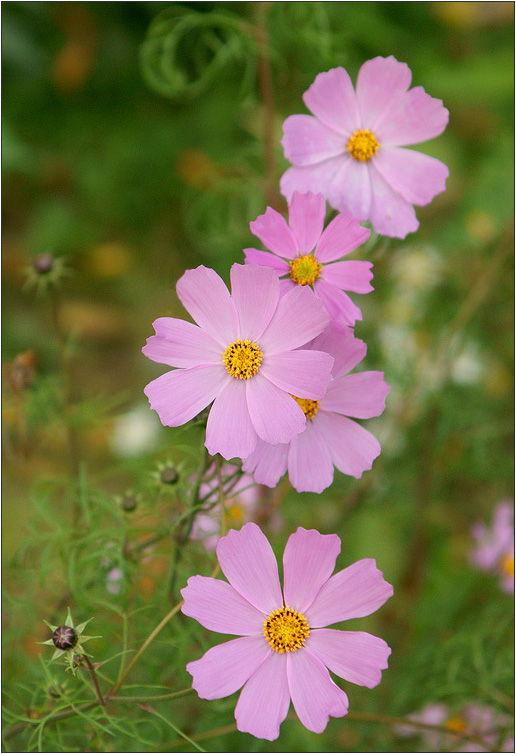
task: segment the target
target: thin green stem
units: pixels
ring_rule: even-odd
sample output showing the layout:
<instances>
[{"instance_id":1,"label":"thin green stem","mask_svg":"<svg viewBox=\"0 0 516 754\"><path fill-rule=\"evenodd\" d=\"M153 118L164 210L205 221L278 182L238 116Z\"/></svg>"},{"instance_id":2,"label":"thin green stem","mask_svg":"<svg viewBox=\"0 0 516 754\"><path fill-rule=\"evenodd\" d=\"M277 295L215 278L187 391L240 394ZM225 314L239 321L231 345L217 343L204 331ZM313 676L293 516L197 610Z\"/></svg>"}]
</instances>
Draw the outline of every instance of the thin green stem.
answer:
<instances>
[{"instance_id":1,"label":"thin green stem","mask_svg":"<svg viewBox=\"0 0 516 754\"><path fill-rule=\"evenodd\" d=\"M147 702L145 703L172 700L182 698L194 692L192 686L179 691L161 695L149 696L122 696L110 695L110 700L126 702Z\"/></svg>"},{"instance_id":2,"label":"thin green stem","mask_svg":"<svg viewBox=\"0 0 516 754\"><path fill-rule=\"evenodd\" d=\"M83 658L93 683L97 700L100 705L105 706L105 701L102 695L100 688L95 670L92 664L87 655L83 655Z\"/></svg>"}]
</instances>

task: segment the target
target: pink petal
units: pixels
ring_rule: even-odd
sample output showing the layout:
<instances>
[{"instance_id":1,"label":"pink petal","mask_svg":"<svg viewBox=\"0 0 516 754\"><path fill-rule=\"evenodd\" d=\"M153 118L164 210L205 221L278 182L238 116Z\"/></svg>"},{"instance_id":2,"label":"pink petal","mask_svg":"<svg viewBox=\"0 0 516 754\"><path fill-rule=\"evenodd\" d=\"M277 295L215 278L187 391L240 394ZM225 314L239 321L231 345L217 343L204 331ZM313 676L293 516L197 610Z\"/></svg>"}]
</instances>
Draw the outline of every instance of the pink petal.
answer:
<instances>
[{"instance_id":1,"label":"pink petal","mask_svg":"<svg viewBox=\"0 0 516 754\"><path fill-rule=\"evenodd\" d=\"M336 328L341 329L354 326L355 322L362 319L362 315L360 310L346 293L330 283L320 278L315 281L314 290L316 294L321 300L331 318L332 324Z\"/></svg>"},{"instance_id":2,"label":"pink petal","mask_svg":"<svg viewBox=\"0 0 516 754\"><path fill-rule=\"evenodd\" d=\"M248 636L232 640L214 647L206 652L202 658L187 664L186 669L193 677L192 686L201 698L210 700L222 698L230 695L242 687L245 683L267 658L271 651L263 636Z\"/></svg>"},{"instance_id":3,"label":"pink petal","mask_svg":"<svg viewBox=\"0 0 516 754\"><path fill-rule=\"evenodd\" d=\"M371 231L367 228L362 227L359 221L350 212L340 212L328 225L325 229L316 247L316 256L319 261L325 263L334 261L340 259L352 251L369 238Z\"/></svg>"},{"instance_id":4,"label":"pink petal","mask_svg":"<svg viewBox=\"0 0 516 754\"><path fill-rule=\"evenodd\" d=\"M289 224L296 237L298 248L301 255L305 255L313 251L323 229L326 212L326 202L324 196L320 194L294 192L289 205Z\"/></svg>"},{"instance_id":5,"label":"pink petal","mask_svg":"<svg viewBox=\"0 0 516 754\"><path fill-rule=\"evenodd\" d=\"M268 658L263 662L249 679L242 690L235 709L235 717L239 731L249 733L258 738L262 738L272 741L278 738L280 725L287 715L290 704L290 696L287 682L285 653L279 653L271 650Z\"/></svg>"},{"instance_id":6,"label":"pink petal","mask_svg":"<svg viewBox=\"0 0 516 754\"><path fill-rule=\"evenodd\" d=\"M379 151L374 162L376 168L385 181L408 202L418 205L427 205L435 195L445 190L445 185L449 172L447 166L433 157L408 149L390 147Z\"/></svg>"},{"instance_id":7,"label":"pink petal","mask_svg":"<svg viewBox=\"0 0 516 754\"><path fill-rule=\"evenodd\" d=\"M326 443L316 429L316 417L314 422L308 420L305 431L294 437L290 444L288 459L289 480L294 488L299 492L321 492L332 484L334 475L334 469L330 454Z\"/></svg>"},{"instance_id":8,"label":"pink petal","mask_svg":"<svg viewBox=\"0 0 516 754\"><path fill-rule=\"evenodd\" d=\"M198 325L209 333L220 343L226 346L238 338L236 313L227 287L215 271L201 265L195 269L187 270L175 285L178 296L186 309Z\"/></svg>"},{"instance_id":9,"label":"pink petal","mask_svg":"<svg viewBox=\"0 0 516 754\"><path fill-rule=\"evenodd\" d=\"M274 352L291 350L301 347L317 336L328 326L330 319L323 305L309 286L302 286L296 285L283 296L279 301L274 318L260 339L260 345L267 359Z\"/></svg>"},{"instance_id":10,"label":"pink petal","mask_svg":"<svg viewBox=\"0 0 516 754\"><path fill-rule=\"evenodd\" d=\"M376 568L376 561L372 559L362 559L332 576L321 589L305 616L311 628L321 628L345 620L367 616L376 611L393 593L393 587L384 580L382 572Z\"/></svg>"},{"instance_id":11,"label":"pink petal","mask_svg":"<svg viewBox=\"0 0 516 754\"><path fill-rule=\"evenodd\" d=\"M308 729L316 733L322 733L329 722L329 717L343 717L348 711L349 702L346 695L331 679L328 671L317 657L304 648L287 654L287 674L289 690L293 705L301 723Z\"/></svg>"},{"instance_id":12,"label":"pink petal","mask_svg":"<svg viewBox=\"0 0 516 754\"><path fill-rule=\"evenodd\" d=\"M329 327L311 343L311 348L327 352L334 357L335 361L332 370L332 375L335 381L358 365L366 356L367 348L366 344L361 340L354 337L353 333L348 329L342 332ZM323 406L325 405L326 399L324 399Z\"/></svg>"},{"instance_id":13,"label":"pink petal","mask_svg":"<svg viewBox=\"0 0 516 754\"><path fill-rule=\"evenodd\" d=\"M163 425L168 426L179 426L189 421L213 401L217 394L224 386L230 378L223 366L204 365L186 369L180 369L165 373L151 382L144 388L144 392L149 400L151 408L157 412Z\"/></svg>"},{"instance_id":14,"label":"pink petal","mask_svg":"<svg viewBox=\"0 0 516 754\"><path fill-rule=\"evenodd\" d=\"M281 141L285 156L292 164L299 167L312 165L335 157L343 153L346 147L346 141L341 134L334 131L316 118L309 115L296 114L288 117L283 124L284 135Z\"/></svg>"},{"instance_id":15,"label":"pink petal","mask_svg":"<svg viewBox=\"0 0 516 754\"><path fill-rule=\"evenodd\" d=\"M379 416L385 410L385 399L391 387L384 380L384 373L377 371L369 371L345 376L331 384L324 402L324 410L334 412L348 416L363 419Z\"/></svg>"},{"instance_id":16,"label":"pink petal","mask_svg":"<svg viewBox=\"0 0 516 754\"><path fill-rule=\"evenodd\" d=\"M267 207L266 212L250 223L250 228L252 233L259 238L268 249L281 257L288 259L294 259L297 255L297 243L293 232L284 217L278 212L270 207Z\"/></svg>"},{"instance_id":17,"label":"pink petal","mask_svg":"<svg viewBox=\"0 0 516 754\"><path fill-rule=\"evenodd\" d=\"M388 667L387 661L392 651L384 640L365 632L357 631L345 631L321 628L312 631L306 642L306 648L313 654L332 672L349 682L371 688L379 684L381 680L381 671Z\"/></svg>"},{"instance_id":18,"label":"pink petal","mask_svg":"<svg viewBox=\"0 0 516 754\"><path fill-rule=\"evenodd\" d=\"M290 200L295 190L304 193L311 191L315 193L321 193L327 198L328 192L335 175L339 170L343 161L348 158L340 156L306 167L300 167L292 166L284 173L280 180L280 185L281 193Z\"/></svg>"},{"instance_id":19,"label":"pink petal","mask_svg":"<svg viewBox=\"0 0 516 754\"><path fill-rule=\"evenodd\" d=\"M263 623L267 616L251 604L227 582L197 575L188 579L187 586L180 591L184 601L181 611L196 620L207 629L221 633L239 635L254 635L263 636Z\"/></svg>"},{"instance_id":20,"label":"pink petal","mask_svg":"<svg viewBox=\"0 0 516 754\"><path fill-rule=\"evenodd\" d=\"M268 615L284 603L280 586L276 559L271 546L259 527L255 523L251 522L244 525L240 531L230 530L227 535L219 540L216 550L219 563L224 574L233 588L249 602L262 612Z\"/></svg>"},{"instance_id":21,"label":"pink petal","mask_svg":"<svg viewBox=\"0 0 516 754\"><path fill-rule=\"evenodd\" d=\"M273 317L279 298L279 282L277 273L269 268L251 264L247 265L233 264L231 268L231 277L232 295L239 321L239 337L253 341L258 339Z\"/></svg>"},{"instance_id":22,"label":"pink petal","mask_svg":"<svg viewBox=\"0 0 516 754\"><path fill-rule=\"evenodd\" d=\"M290 267L288 263L280 257L270 252L265 251L252 248L246 248L244 251L246 264L257 264L269 267L275 270L280 275L288 274L290 271Z\"/></svg>"},{"instance_id":23,"label":"pink petal","mask_svg":"<svg viewBox=\"0 0 516 754\"><path fill-rule=\"evenodd\" d=\"M327 190L326 195L331 206L342 212L349 212L359 221L369 220L372 198L372 191L370 175L370 164L355 160L347 153L340 160L339 168L335 172Z\"/></svg>"},{"instance_id":24,"label":"pink petal","mask_svg":"<svg viewBox=\"0 0 516 754\"><path fill-rule=\"evenodd\" d=\"M254 472L253 476L256 482L271 487L275 487L281 477L286 473L287 467L288 444L282 444L270 445L258 439L257 445L255 451L244 461L242 466L243 470L250 473Z\"/></svg>"},{"instance_id":25,"label":"pink petal","mask_svg":"<svg viewBox=\"0 0 516 754\"><path fill-rule=\"evenodd\" d=\"M390 146L404 146L424 142L441 134L446 128L449 118L449 112L443 105L442 101L426 94L423 88L419 86L410 90L400 99L393 102L389 112L379 119L376 135L381 145Z\"/></svg>"},{"instance_id":26,"label":"pink petal","mask_svg":"<svg viewBox=\"0 0 516 754\"><path fill-rule=\"evenodd\" d=\"M410 85L412 76L410 69L405 63L398 62L392 55L387 58L377 57L364 63L360 69L357 79L356 94L361 114L361 127L369 129L374 132L378 125L392 109L404 96Z\"/></svg>"},{"instance_id":27,"label":"pink petal","mask_svg":"<svg viewBox=\"0 0 516 754\"><path fill-rule=\"evenodd\" d=\"M175 367L192 367L201 364L215 364L221 362L223 348L210 334L198 327L186 321L168 317L163 317L156 320L153 324L156 334L147 339L147 343L142 350L145 356L156 362Z\"/></svg>"},{"instance_id":28,"label":"pink petal","mask_svg":"<svg viewBox=\"0 0 516 754\"><path fill-rule=\"evenodd\" d=\"M333 285L344 290L364 294L374 290L370 283L373 276L371 269L373 265L369 262L352 260L332 263L324 266L322 273L322 278Z\"/></svg>"},{"instance_id":29,"label":"pink petal","mask_svg":"<svg viewBox=\"0 0 516 754\"><path fill-rule=\"evenodd\" d=\"M252 422L247 405L246 388L245 380L229 377L229 382L219 393L210 411L207 422L205 445L211 456L220 453L227 461L235 457L246 458L254 449L258 438Z\"/></svg>"},{"instance_id":30,"label":"pink petal","mask_svg":"<svg viewBox=\"0 0 516 754\"><path fill-rule=\"evenodd\" d=\"M350 77L342 66L317 75L313 83L302 97L309 110L328 126L338 132L345 134L350 134L360 127L360 116L356 97Z\"/></svg>"},{"instance_id":31,"label":"pink petal","mask_svg":"<svg viewBox=\"0 0 516 754\"><path fill-rule=\"evenodd\" d=\"M371 207L370 218L372 224L377 233L392 237L405 238L408 233L416 231L419 225L413 206L409 203L386 182L374 167L370 173L373 196Z\"/></svg>"},{"instance_id":32,"label":"pink petal","mask_svg":"<svg viewBox=\"0 0 516 754\"><path fill-rule=\"evenodd\" d=\"M362 476L363 471L371 469L373 461L381 453L381 446L374 436L360 425L344 416L333 413L328 413L324 410L319 410L317 426L318 430L326 440L334 465L343 473L358 478Z\"/></svg>"},{"instance_id":33,"label":"pink petal","mask_svg":"<svg viewBox=\"0 0 516 754\"><path fill-rule=\"evenodd\" d=\"M253 426L258 436L266 442L273 444L289 442L293 436L304 429L306 421L303 411L294 399L286 392L277 387L259 373L247 381L247 404ZM247 453L241 457L246 457L253 451L254 447Z\"/></svg>"},{"instance_id":34,"label":"pink petal","mask_svg":"<svg viewBox=\"0 0 516 754\"><path fill-rule=\"evenodd\" d=\"M341 549L340 539L336 534L324 535L315 530L307 530L299 526L295 533L291 534L286 544L283 557L284 573L284 590L285 604L295 610L303 613L311 604L322 586L327 582L334 570L337 557Z\"/></svg>"},{"instance_id":35,"label":"pink petal","mask_svg":"<svg viewBox=\"0 0 516 754\"><path fill-rule=\"evenodd\" d=\"M280 279L280 296L282 297L289 291L298 286L290 277Z\"/></svg>"},{"instance_id":36,"label":"pink petal","mask_svg":"<svg viewBox=\"0 0 516 754\"><path fill-rule=\"evenodd\" d=\"M321 399L325 394L331 379L331 372L333 364L333 358L327 353L311 350L297 350L271 354L264 359L261 366L260 373L277 387L295 396L317 400Z\"/></svg>"}]
</instances>

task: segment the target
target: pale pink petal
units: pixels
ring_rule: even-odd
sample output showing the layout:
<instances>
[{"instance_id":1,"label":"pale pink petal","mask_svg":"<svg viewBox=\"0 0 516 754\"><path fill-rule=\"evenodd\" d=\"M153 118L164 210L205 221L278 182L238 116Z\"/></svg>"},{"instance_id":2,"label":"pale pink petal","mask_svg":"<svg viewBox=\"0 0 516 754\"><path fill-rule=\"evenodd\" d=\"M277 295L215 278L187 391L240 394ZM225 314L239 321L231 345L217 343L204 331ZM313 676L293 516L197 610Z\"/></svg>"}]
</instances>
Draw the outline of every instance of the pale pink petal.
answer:
<instances>
[{"instance_id":1,"label":"pale pink petal","mask_svg":"<svg viewBox=\"0 0 516 754\"><path fill-rule=\"evenodd\" d=\"M391 650L384 640L365 632L357 631L345 631L321 628L311 631L305 645L308 651L315 655L333 673L351 683L372 688L379 684L381 680L381 671L388 667L388 658L391 654Z\"/></svg>"},{"instance_id":2,"label":"pale pink petal","mask_svg":"<svg viewBox=\"0 0 516 754\"><path fill-rule=\"evenodd\" d=\"M363 294L370 292L373 288L370 283L373 277L372 268L372 263L364 261L353 260L349 261L335 262L324 266L321 275L324 280L337 287L345 290Z\"/></svg>"},{"instance_id":3,"label":"pale pink petal","mask_svg":"<svg viewBox=\"0 0 516 754\"><path fill-rule=\"evenodd\" d=\"M263 636L248 636L232 640L214 647L206 652L203 657L186 665L186 669L193 677L192 688L197 691L199 697L210 700L222 698L230 695L241 688L244 684L268 657L271 650Z\"/></svg>"},{"instance_id":4,"label":"pale pink petal","mask_svg":"<svg viewBox=\"0 0 516 754\"><path fill-rule=\"evenodd\" d=\"M209 333L220 343L226 346L238 338L236 312L226 285L215 271L201 265L195 269L187 270L177 282L176 289L178 296L186 309L198 325Z\"/></svg>"},{"instance_id":5,"label":"pale pink petal","mask_svg":"<svg viewBox=\"0 0 516 754\"><path fill-rule=\"evenodd\" d=\"M324 410L334 412L356 418L365 419L381 415L385 407L385 399L391 387L384 380L384 373L377 371L366 371L345 376L331 384L324 401Z\"/></svg>"},{"instance_id":6,"label":"pale pink petal","mask_svg":"<svg viewBox=\"0 0 516 754\"><path fill-rule=\"evenodd\" d=\"M272 741L278 738L280 725L287 715L290 704L290 697L287 680L285 653L279 653L271 650L269 657L263 662L249 679L242 690L235 708L235 717L238 731L249 733L254 736Z\"/></svg>"},{"instance_id":7,"label":"pale pink petal","mask_svg":"<svg viewBox=\"0 0 516 754\"><path fill-rule=\"evenodd\" d=\"M378 570L374 559L362 559L332 576L321 589L310 607L304 614L311 628L322 628L337 622L369 615L382 606L393 593L393 587L384 580L382 572Z\"/></svg>"},{"instance_id":8,"label":"pale pink petal","mask_svg":"<svg viewBox=\"0 0 516 754\"><path fill-rule=\"evenodd\" d=\"M332 484L334 475L334 469L331 457L326 443L316 429L316 421L308 421L305 431L294 437L291 442L288 457L288 463L289 479L293 487L299 492L321 492Z\"/></svg>"},{"instance_id":9,"label":"pale pink petal","mask_svg":"<svg viewBox=\"0 0 516 754\"><path fill-rule=\"evenodd\" d=\"M278 212L270 207L267 207L266 212L250 223L251 232L260 239L266 248L283 258L292 259L297 256L297 243L293 232L284 217Z\"/></svg>"},{"instance_id":10,"label":"pale pink petal","mask_svg":"<svg viewBox=\"0 0 516 754\"><path fill-rule=\"evenodd\" d=\"M280 300L273 320L260 339L260 345L266 357L275 352L289 350L301 347L319 334L328 326L330 319L322 303L314 294L310 286L302 286L296 285L283 296Z\"/></svg>"},{"instance_id":11,"label":"pale pink petal","mask_svg":"<svg viewBox=\"0 0 516 754\"><path fill-rule=\"evenodd\" d=\"M320 409L317 416L318 420L317 425L318 430L325 439L334 464L342 473L359 478L361 477L363 472L371 469L373 461L381 453L381 446L374 436L360 425L347 417L325 411Z\"/></svg>"},{"instance_id":12,"label":"pale pink petal","mask_svg":"<svg viewBox=\"0 0 516 754\"><path fill-rule=\"evenodd\" d=\"M404 146L424 142L441 134L447 126L449 118L449 112L443 105L442 101L427 95L422 87L418 86L413 88L400 99L393 102L389 112L384 113L377 124L375 133L381 145L389 146Z\"/></svg>"},{"instance_id":13,"label":"pale pink petal","mask_svg":"<svg viewBox=\"0 0 516 754\"><path fill-rule=\"evenodd\" d=\"M251 522L244 525L241 530L230 530L227 535L219 540L216 550L218 559L221 569L233 588L257 609L268 615L283 605L283 600L278 573L277 562L270 543L260 529L255 523Z\"/></svg>"},{"instance_id":14,"label":"pale pink petal","mask_svg":"<svg viewBox=\"0 0 516 754\"><path fill-rule=\"evenodd\" d=\"M275 270L280 275L288 274L290 271L290 265L285 260L273 253L252 248L246 248L244 251L246 264L257 264L269 267Z\"/></svg>"},{"instance_id":15,"label":"pale pink petal","mask_svg":"<svg viewBox=\"0 0 516 754\"><path fill-rule=\"evenodd\" d=\"M313 116L300 114L296 114L288 117L283 124L284 133L281 141L285 156L292 164L299 167L312 165L335 157L343 153L346 147L346 139L339 133L330 128Z\"/></svg>"},{"instance_id":16,"label":"pale pink petal","mask_svg":"<svg viewBox=\"0 0 516 754\"><path fill-rule=\"evenodd\" d=\"M266 442L273 444L289 442L293 436L304 429L306 421L303 411L294 399L286 392L278 388L260 374L255 374L247 383L247 404L253 426L258 436ZM245 458L253 451L253 447L249 452L241 456Z\"/></svg>"},{"instance_id":17,"label":"pale pink petal","mask_svg":"<svg viewBox=\"0 0 516 754\"><path fill-rule=\"evenodd\" d=\"M337 331L330 327L311 342L310 347L317 350L325 351L334 357L335 361L332 370L332 375L335 382L343 375L348 373L365 358L367 350L367 346L362 340L355 338L352 331L347 329L343 332ZM324 398L323 406L327 400Z\"/></svg>"},{"instance_id":18,"label":"pale pink petal","mask_svg":"<svg viewBox=\"0 0 516 754\"><path fill-rule=\"evenodd\" d=\"M437 159L413 150L394 147L380 150L374 161L375 167L386 182L408 202L418 205L427 205L435 195L445 190L445 186L449 173L448 167Z\"/></svg>"},{"instance_id":19,"label":"pale pink petal","mask_svg":"<svg viewBox=\"0 0 516 754\"><path fill-rule=\"evenodd\" d=\"M317 75L313 83L302 97L309 110L328 126L344 134L350 134L360 127L360 115L352 82L345 68L339 67Z\"/></svg>"},{"instance_id":20,"label":"pale pink petal","mask_svg":"<svg viewBox=\"0 0 516 754\"><path fill-rule=\"evenodd\" d=\"M230 378L227 372L223 366L203 365L186 369L178 369L164 374L151 382L144 388L144 392L149 400L151 408L157 412L163 425L168 426L179 426L189 421L212 402Z\"/></svg>"},{"instance_id":21,"label":"pale pink petal","mask_svg":"<svg viewBox=\"0 0 516 754\"><path fill-rule=\"evenodd\" d=\"M229 376L229 382L219 393L210 411L207 422L205 445L211 455L219 453L227 460L235 457L246 458L255 448L257 437L248 409L246 391L246 382Z\"/></svg>"},{"instance_id":22,"label":"pale pink petal","mask_svg":"<svg viewBox=\"0 0 516 754\"><path fill-rule=\"evenodd\" d=\"M175 367L192 367L201 364L215 364L221 362L223 352L223 348L210 334L198 327L186 321L168 317L157 318L153 324L156 335L149 337L142 351L148 358L156 362Z\"/></svg>"},{"instance_id":23,"label":"pale pink petal","mask_svg":"<svg viewBox=\"0 0 516 754\"><path fill-rule=\"evenodd\" d=\"M280 180L280 191L289 201L296 190L303 193L310 191L317 193L321 193L327 197L329 188L336 174L339 170L343 161L348 158L340 156L306 167L299 167L293 166L287 169Z\"/></svg>"},{"instance_id":24,"label":"pale pink petal","mask_svg":"<svg viewBox=\"0 0 516 754\"><path fill-rule=\"evenodd\" d=\"M282 297L288 292L298 286L290 277L280 279L280 296Z\"/></svg>"},{"instance_id":25,"label":"pale pink petal","mask_svg":"<svg viewBox=\"0 0 516 754\"><path fill-rule=\"evenodd\" d=\"M357 320L362 320L362 315L360 310L346 293L335 286L320 278L315 281L314 288L315 293L321 300L331 318L332 325L340 329L353 326Z\"/></svg>"},{"instance_id":26,"label":"pale pink petal","mask_svg":"<svg viewBox=\"0 0 516 754\"><path fill-rule=\"evenodd\" d=\"M263 635L263 623L267 616L256 608L229 584L222 580L196 575L188 579L186 587L180 591L184 601L181 611L196 620L207 629L221 633L239 635Z\"/></svg>"},{"instance_id":27,"label":"pale pink petal","mask_svg":"<svg viewBox=\"0 0 516 754\"><path fill-rule=\"evenodd\" d=\"M327 198L332 207L342 212L349 212L360 222L369 219L373 197L370 175L370 163L361 162L353 159L350 154L346 154L339 160L340 164L338 169L334 174L326 193Z\"/></svg>"},{"instance_id":28,"label":"pale pink petal","mask_svg":"<svg viewBox=\"0 0 516 754\"><path fill-rule=\"evenodd\" d=\"M347 714L349 704L346 694L335 684L321 661L307 650L303 649L287 654L287 673L288 685L293 705L301 723L308 729L316 733L322 733L328 724L330 716L338 718Z\"/></svg>"},{"instance_id":29,"label":"pale pink petal","mask_svg":"<svg viewBox=\"0 0 516 754\"><path fill-rule=\"evenodd\" d=\"M248 458L244 460L242 467L244 471L252 473L256 482L271 487L275 487L279 480L287 472L287 460L289 444L282 444L270 445L259 439L255 450Z\"/></svg>"},{"instance_id":30,"label":"pale pink petal","mask_svg":"<svg viewBox=\"0 0 516 754\"><path fill-rule=\"evenodd\" d=\"M277 273L270 268L257 265L247 265L233 264L231 268L231 277L232 295L239 321L239 337L253 341L258 339L273 317L279 298L279 282Z\"/></svg>"},{"instance_id":31,"label":"pale pink petal","mask_svg":"<svg viewBox=\"0 0 516 754\"><path fill-rule=\"evenodd\" d=\"M359 221L350 212L341 212L330 222L323 232L316 248L316 256L319 261L323 263L327 263L340 259L352 251L369 238L371 231L367 228L361 226Z\"/></svg>"},{"instance_id":32,"label":"pale pink petal","mask_svg":"<svg viewBox=\"0 0 516 754\"><path fill-rule=\"evenodd\" d=\"M319 194L294 192L289 205L289 224L296 237L298 248L301 255L305 255L313 251L322 232L326 213L326 202L323 195Z\"/></svg>"},{"instance_id":33,"label":"pale pink petal","mask_svg":"<svg viewBox=\"0 0 516 754\"><path fill-rule=\"evenodd\" d=\"M281 353L274 353L264 359L259 372L277 387L295 396L319 400L324 396L331 379L331 372L334 359L327 353L311 350L295 350Z\"/></svg>"},{"instance_id":34,"label":"pale pink petal","mask_svg":"<svg viewBox=\"0 0 516 754\"><path fill-rule=\"evenodd\" d=\"M337 557L341 549L341 540L336 534L324 535L315 530L307 530L299 526L295 533L291 534L286 544L283 557L284 573L284 592L285 604L293 609L302 613L310 606L320 589L333 573Z\"/></svg>"},{"instance_id":35,"label":"pale pink petal","mask_svg":"<svg viewBox=\"0 0 516 754\"><path fill-rule=\"evenodd\" d=\"M370 218L372 224L377 233L392 237L405 238L407 234L416 231L419 225L413 206L408 202L385 181L377 170L373 168L370 173L373 196L371 207Z\"/></svg>"},{"instance_id":36,"label":"pale pink petal","mask_svg":"<svg viewBox=\"0 0 516 754\"><path fill-rule=\"evenodd\" d=\"M398 62L392 55L387 58L379 57L366 61L361 67L357 77L356 94L361 115L361 127L372 131L376 134L375 130L381 121L405 95L410 85L412 76L410 69L405 63Z\"/></svg>"}]
</instances>

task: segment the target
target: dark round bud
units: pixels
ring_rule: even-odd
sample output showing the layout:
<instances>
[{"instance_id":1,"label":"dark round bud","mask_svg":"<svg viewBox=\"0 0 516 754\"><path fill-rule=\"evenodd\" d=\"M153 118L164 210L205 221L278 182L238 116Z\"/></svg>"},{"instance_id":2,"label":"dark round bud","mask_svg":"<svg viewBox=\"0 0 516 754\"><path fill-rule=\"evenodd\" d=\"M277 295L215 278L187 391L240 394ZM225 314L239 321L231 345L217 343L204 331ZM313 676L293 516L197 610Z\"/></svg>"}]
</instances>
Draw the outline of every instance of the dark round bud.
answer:
<instances>
[{"instance_id":1,"label":"dark round bud","mask_svg":"<svg viewBox=\"0 0 516 754\"><path fill-rule=\"evenodd\" d=\"M59 626L54 632L52 636L52 641L57 648L63 650L67 650L75 647L78 642L78 636L75 630L68 626Z\"/></svg>"},{"instance_id":2,"label":"dark round bud","mask_svg":"<svg viewBox=\"0 0 516 754\"><path fill-rule=\"evenodd\" d=\"M49 273L52 269L54 265L54 259L52 255L47 253L38 255L33 261L33 266L36 271L37 272L42 275Z\"/></svg>"},{"instance_id":3,"label":"dark round bud","mask_svg":"<svg viewBox=\"0 0 516 754\"><path fill-rule=\"evenodd\" d=\"M122 509L128 512L134 511L137 508L138 502L135 496L131 495L125 495L122 500L121 505Z\"/></svg>"},{"instance_id":4,"label":"dark round bud","mask_svg":"<svg viewBox=\"0 0 516 754\"><path fill-rule=\"evenodd\" d=\"M168 484L172 485L176 484L179 478L178 471L173 467L166 467L161 473L160 479L163 484Z\"/></svg>"}]
</instances>

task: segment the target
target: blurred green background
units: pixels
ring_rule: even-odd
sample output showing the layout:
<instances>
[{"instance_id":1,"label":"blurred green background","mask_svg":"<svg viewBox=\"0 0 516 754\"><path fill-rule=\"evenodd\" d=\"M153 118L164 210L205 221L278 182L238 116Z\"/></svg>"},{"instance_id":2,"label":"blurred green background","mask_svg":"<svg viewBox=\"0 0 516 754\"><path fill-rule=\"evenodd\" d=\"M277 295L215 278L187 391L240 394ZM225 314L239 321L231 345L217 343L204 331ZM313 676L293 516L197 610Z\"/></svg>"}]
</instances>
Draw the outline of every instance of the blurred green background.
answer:
<instances>
[{"instance_id":1,"label":"blurred green background","mask_svg":"<svg viewBox=\"0 0 516 754\"><path fill-rule=\"evenodd\" d=\"M286 163L280 145L282 120L290 114L306 112L301 96L319 72L342 64L354 80L361 64L371 57L393 55L410 66L414 81L450 109L450 124L442 136L417 148L449 164L448 188L427 207L416 209L421 229L404 240L375 239L354 256L374 261L374 293L356 299L365 317L355 331L369 346L364 368L382 369L391 388L384 416L365 424L382 442L382 455L359 482L336 473L334 485L321 496L293 493L284 483L273 494L284 524L274 543L279 549L298 524L340 534L343 544L340 568L360 557L374 557L395 590L395 599L363 625L384 637L393 647L391 668L375 692L346 685L352 708L403 715L434 699L479 699L493 704L510 694L510 597L500 593L496 579L474 571L469 564L472 524L490 520L496 503L514 494L513 427L514 3L504 2L277 2L273 3L59 2L3 2L2 7L3 97L3 507L6 662L5 685L41 676L36 641L48 638L43 625L68 589L66 536L69 517L62 481L74 460L62 407L67 394L82 463L99 503L96 534L85 545L78 563L87 572L118 526L114 497L145 486L159 460L181 459L184 443L198 452L198 437L161 427L147 406L142 387L165 370L143 358L140 350L158 316L185 316L173 286L184 270L205 263L228 280L231 263L244 261L242 248L256 244L248 226L273 198L278 209L285 209L275 190ZM319 738L289 720L275 745L235 734L204 742L210 751L408 751L416 743L391 736L388 728L333 721ZM57 299L31 291L25 284L33 259L46 252L63 259L68 271ZM203 714L202 730L232 722L232 705L195 701L187 715ZM136 599L168 609L159 566L138 564L151 586ZM256 29L260 29L273 85L273 103L264 101ZM71 586L74 603L92 606L104 598L98 587L86 594L83 579ZM132 751L130 740L120 735L114 744L89 740L91 751ZM183 564L182 580L200 569L196 551ZM109 620L99 607L94 633L109 634ZM160 750L172 732L161 729L146 750ZM264 121L272 130L274 154L265 158ZM20 388L12 373L21 362L31 378ZM152 615L145 615L135 635L142 638L153 627ZM154 521L148 495L140 515ZM66 385L58 366L66 353ZM106 640L97 653L107 657L111 647Z\"/></svg>"}]
</instances>

